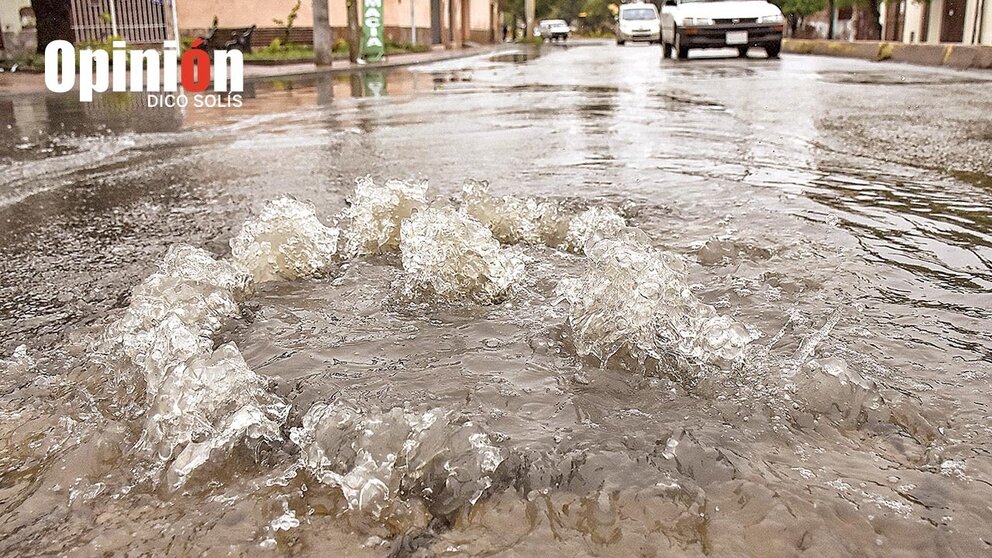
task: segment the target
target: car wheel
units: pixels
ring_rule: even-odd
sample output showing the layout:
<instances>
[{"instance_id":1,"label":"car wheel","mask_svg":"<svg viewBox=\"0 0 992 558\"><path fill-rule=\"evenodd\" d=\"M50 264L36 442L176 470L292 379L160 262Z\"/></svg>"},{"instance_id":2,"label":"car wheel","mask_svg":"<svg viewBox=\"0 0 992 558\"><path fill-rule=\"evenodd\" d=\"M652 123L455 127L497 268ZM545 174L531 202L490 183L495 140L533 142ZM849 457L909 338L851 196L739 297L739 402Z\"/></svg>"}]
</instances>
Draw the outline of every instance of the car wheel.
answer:
<instances>
[{"instance_id":1,"label":"car wheel","mask_svg":"<svg viewBox=\"0 0 992 558\"><path fill-rule=\"evenodd\" d=\"M672 57L672 45L666 42L662 41L663 60L664 59L666 60Z\"/></svg>"},{"instance_id":2,"label":"car wheel","mask_svg":"<svg viewBox=\"0 0 992 558\"><path fill-rule=\"evenodd\" d=\"M681 36L680 32L676 29L674 33L674 43L673 47L676 53L678 59L683 60L688 59L689 48L683 45L682 46Z\"/></svg>"},{"instance_id":3,"label":"car wheel","mask_svg":"<svg viewBox=\"0 0 992 558\"><path fill-rule=\"evenodd\" d=\"M746 59L749 48L746 46L740 46L742 47L738 47L738 51L739 57L744 58Z\"/></svg>"},{"instance_id":4,"label":"car wheel","mask_svg":"<svg viewBox=\"0 0 992 558\"><path fill-rule=\"evenodd\" d=\"M777 42L769 44L765 47L768 57L773 59L778 58L780 53L781 47L781 42Z\"/></svg>"},{"instance_id":5,"label":"car wheel","mask_svg":"<svg viewBox=\"0 0 992 558\"><path fill-rule=\"evenodd\" d=\"M625 43L625 41L620 39L617 40L617 45L619 46L623 46Z\"/></svg>"}]
</instances>

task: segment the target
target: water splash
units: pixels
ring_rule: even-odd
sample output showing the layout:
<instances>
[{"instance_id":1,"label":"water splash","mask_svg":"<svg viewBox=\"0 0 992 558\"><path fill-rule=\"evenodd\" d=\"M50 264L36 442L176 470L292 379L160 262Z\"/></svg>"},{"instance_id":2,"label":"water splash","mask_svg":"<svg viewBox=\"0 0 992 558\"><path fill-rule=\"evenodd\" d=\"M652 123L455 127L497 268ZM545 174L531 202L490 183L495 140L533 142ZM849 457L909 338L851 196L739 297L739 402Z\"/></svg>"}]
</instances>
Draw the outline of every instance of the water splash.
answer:
<instances>
[{"instance_id":1,"label":"water splash","mask_svg":"<svg viewBox=\"0 0 992 558\"><path fill-rule=\"evenodd\" d=\"M324 226L317 218L313 205L290 198L279 198L266 203L258 216L246 221L239 233L230 243L233 259L249 270L257 283L282 279L291 280L314 276L324 271L333 261L338 249L339 229Z\"/></svg>"},{"instance_id":2,"label":"water splash","mask_svg":"<svg viewBox=\"0 0 992 558\"><path fill-rule=\"evenodd\" d=\"M399 248L401 222L410 216L413 212L426 206L426 193L428 186L427 181L413 181L389 180L382 186L377 186L369 176L357 179L354 193L349 198L350 206L343 211L344 217L351 220L346 236L345 252L349 257L393 251Z\"/></svg>"},{"instance_id":3,"label":"water splash","mask_svg":"<svg viewBox=\"0 0 992 558\"><path fill-rule=\"evenodd\" d=\"M413 296L423 295L448 300L468 299L484 304L496 303L504 299L523 278L524 266L520 257L502 249L488 228L477 221L450 208L431 208L416 213L402 223L400 247L403 267L409 277L408 291Z\"/></svg>"},{"instance_id":4,"label":"water splash","mask_svg":"<svg viewBox=\"0 0 992 558\"><path fill-rule=\"evenodd\" d=\"M561 221L559 205L550 201L540 201L533 198L519 198L511 196L493 196L489 194L488 186L485 182L469 181L463 185L462 193L461 208L464 213L489 227L495 237L503 243L513 244L520 243L558 245L563 241L567 229Z\"/></svg>"},{"instance_id":5,"label":"water splash","mask_svg":"<svg viewBox=\"0 0 992 558\"><path fill-rule=\"evenodd\" d=\"M226 344L213 351L213 339L224 323L239 315L239 304L251 291L251 279L246 271L227 262L217 260L203 250L183 245L170 248L159 268L132 291L131 303L120 318L108 326L99 344L99 353L112 363L117 355L126 357L141 376L136 378L119 369L117 381L128 385L143 381L144 393L137 396L144 401L144 424L142 436L135 447L137 453L153 462L152 474L165 468L168 485L174 489L183 484L190 473L208 460L213 450L230 447L244 438L275 440L280 438L279 425L285 420L289 407L277 397L268 393L265 381L250 370L234 344Z\"/></svg>"},{"instance_id":6,"label":"water splash","mask_svg":"<svg viewBox=\"0 0 992 558\"><path fill-rule=\"evenodd\" d=\"M677 354L700 362L715 363L735 360L741 356L745 347L753 338L744 326L716 313L714 308L699 301L689 289L685 264L682 258L675 254L650 248L645 234L636 229L627 229L620 240L601 239L589 245L587 251L589 262L583 276L560 282L558 293L569 305L568 322L578 354L592 355L604 362L623 348L640 361L648 357L659 358L667 354Z\"/></svg>"},{"instance_id":7,"label":"water splash","mask_svg":"<svg viewBox=\"0 0 992 558\"><path fill-rule=\"evenodd\" d=\"M197 357L188 363L176 366L166 379L148 411L148 421L137 449L154 453L159 459L167 460L174 455L168 469L168 485L173 488L181 486L189 474L209 460L214 452L223 457L230 455L232 446L244 440L274 441L281 439L280 429L291 408L278 397L268 391L267 381L250 369L235 345L229 342L210 354Z\"/></svg>"},{"instance_id":8,"label":"water splash","mask_svg":"<svg viewBox=\"0 0 992 558\"><path fill-rule=\"evenodd\" d=\"M491 444L488 434L472 422L458 420L453 414L436 409L417 414L396 407L386 412L365 412L348 405L317 403L307 412L300 427L292 429L290 437L302 450L298 467L310 473L321 483L339 488L345 497L349 510L383 520L399 518L414 513L418 499L435 516L449 514L467 505L474 504L492 484L492 476L503 460L502 451Z\"/></svg>"},{"instance_id":9,"label":"water splash","mask_svg":"<svg viewBox=\"0 0 992 558\"><path fill-rule=\"evenodd\" d=\"M811 426L811 421L823 418L828 419L834 424L845 427L855 427L873 415L882 415L889 414L888 409L883 408L883 402L875 382L849 366L845 360L835 357L812 359L804 362L801 368L793 377L794 383L789 386L802 411L793 413L793 417L800 425Z\"/></svg>"},{"instance_id":10,"label":"water splash","mask_svg":"<svg viewBox=\"0 0 992 558\"><path fill-rule=\"evenodd\" d=\"M610 207L594 207L577 214L569 212L556 202L531 198L521 198L510 196L491 196L486 183L471 181L462 186L462 211L468 215L486 225L501 242L511 244L523 243L530 244L540 244L577 253L584 253L586 243L595 238L615 238L627 225L625 219Z\"/></svg>"},{"instance_id":11,"label":"water splash","mask_svg":"<svg viewBox=\"0 0 992 558\"><path fill-rule=\"evenodd\" d=\"M627 226L625 219L610 207L593 207L569 219L563 248L576 253L585 253L587 244L600 239L609 239L618 237Z\"/></svg>"}]
</instances>

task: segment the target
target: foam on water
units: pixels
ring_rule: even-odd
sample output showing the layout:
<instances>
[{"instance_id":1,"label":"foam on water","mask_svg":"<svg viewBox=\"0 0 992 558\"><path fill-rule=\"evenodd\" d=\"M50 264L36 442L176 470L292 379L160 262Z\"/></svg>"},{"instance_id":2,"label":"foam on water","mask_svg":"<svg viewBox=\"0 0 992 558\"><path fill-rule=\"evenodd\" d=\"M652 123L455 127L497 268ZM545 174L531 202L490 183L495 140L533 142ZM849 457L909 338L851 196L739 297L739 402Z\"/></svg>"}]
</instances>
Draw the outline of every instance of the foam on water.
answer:
<instances>
[{"instance_id":1,"label":"foam on water","mask_svg":"<svg viewBox=\"0 0 992 558\"><path fill-rule=\"evenodd\" d=\"M484 304L496 303L504 299L523 278L524 266L521 258L507 250L502 249L490 230L480 222L450 208L430 208L416 213L402 222L400 248L403 268L409 276L408 292L413 295L422 295L448 300L468 299Z\"/></svg>"},{"instance_id":2,"label":"foam on water","mask_svg":"<svg viewBox=\"0 0 992 558\"><path fill-rule=\"evenodd\" d=\"M317 403L305 414L300 427L292 429L290 438L302 449L298 468L306 471L322 483L340 489L346 500L348 509L382 520L401 518L414 512L417 505L422 503L434 516L450 514L466 505L474 504L492 484L492 475L504 459L501 450L491 444L488 434L471 421L458 421L458 416L436 409L417 414L396 407L386 412L361 410L348 404Z\"/></svg>"},{"instance_id":3,"label":"foam on water","mask_svg":"<svg viewBox=\"0 0 992 558\"><path fill-rule=\"evenodd\" d=\"M156 452L158 459L172 459L168 471L168 483L172 488L182 485L189 474L209 460L214 452L223 457L229 455L233 446L244 440L274 441L281 439L280 427L286 420L290 407L279 398L268 391L267 381L250 370L234 343L229 343L208 354L203 354L182 365L176 366L149 407L147 424L138 448Z\"/></svg>"},{"instance_id":4,"label":"foam on water","mask_svg":"<svg viewBox=\"0 0 992 558\"><path fill-rule=\"evenodd\" d=\"M716 313L714 308L701 302L689 289L685 263L679 255L648 247L646 235L635 229L628 229L620 240L602 239L589 243L587 250L589 261L584 274L577 278L562 280L557 291L568 304L568 320L576 350L583 355L592 355L604 362L623 348L640 360L649 357L660 358L667 354L676 354L700 362L715 364L738 359L753 337L744 326Z\"/></svg>"},{"instance_id":5,"label":"foam on water","mask_svg":"<svg viewBox=\"0 0 992 558\"><path fill-rule=\"evenodd\" d=\"M540 201L533 198L519 198L511 196L493 196L489 193L487 184L483 182L470 181L464 184L462 191L461 208L464 213L489 227L495 237L502 242L510 244L521 243L538 244L542 243L554 246L559 245L566 234L559 215L560 209L557 204L550 201Z\"/></svg>"},{"instance_id":6,"label":"foam on water","mask_svg":"<svg viewBox=\"0 0 992 558\"><path fill-rule=\"evenodd\" d=\"M616 238L627 226L625 219L610 207L594 207L572 217L568 222L568 227L563 246L567 250L578 253L585 253L587 244L594 240Z\"/></svg>"},{"instance_id":7,"label":"foam on water","mask_svg":"<svg viewBox=\"0 0 992 558\"><path fill-rule=\"evenodd\" d=\"M284 279L291 280L314 276L324 271L333 262L338 249L339 230L322 224L317 218L313 205L290 198L278 198L265 203L259 215L246 221L237 236L230 241L233 259L250 271L255 281L260 282Z\"/></svg>"},{"instance_id":8,"label":"foam on water","mask_svg":"<svg viewBox=\"0 0 992 558\"><path fill-rule=\"evenodd\" d=\"M540 244L577 253L583 253L587 242L593 238L615 238L626 226L626 220L610 207L594 207L577 214L568 211L555 201L509 196L491 196L486 183L472 181L465 184L462 191L462 211L468 215L486 225L501 242L511 244L521 243Z\"/></svg>"},{"instance_id":9,"label":"foam on water","mask_svg":"<svg viewBox=\"0 0 992 558\"><path fill-rule=\"evenodd\" d=\"M137 380L144 385L144 394L134 394L145 403L143 433L134 450L154 463L153 472L167 467L167 483L173 488L183 484L187 475L207 460L214 449L227 448L245 438L278 439L280 426L288 412L288 406L266 390L265 381L248 368L237 348L232 343L213 349L215 335L225 323L239 315L241 301L251 293L251 279L246 271L225 261L219 261L203 250L179 244L169 250L158 269L132 291L131 303L120 318L109 325L99 343L99 352L111 363L121 356L129 360L139 374L139 378L130 377L118 370L116 381L130 385Z\"/></svg>"},{"instance_id":10,"label":"foam on water","mask_svg":"<svg viewBox=\"0 0 992 558\"><path fill-rule=\"evenodd\" d=\"M355 191L349 198L350 205L344 210L343 215L346 219L350 219L350 226L346 233L345 253L350 257L393 251L399 248L401 223L415 211L427 206L426 193L429 184L425 181L387 180L383 186L377 186L369 176L356 179Z\"/></svg>"}]
</instances>

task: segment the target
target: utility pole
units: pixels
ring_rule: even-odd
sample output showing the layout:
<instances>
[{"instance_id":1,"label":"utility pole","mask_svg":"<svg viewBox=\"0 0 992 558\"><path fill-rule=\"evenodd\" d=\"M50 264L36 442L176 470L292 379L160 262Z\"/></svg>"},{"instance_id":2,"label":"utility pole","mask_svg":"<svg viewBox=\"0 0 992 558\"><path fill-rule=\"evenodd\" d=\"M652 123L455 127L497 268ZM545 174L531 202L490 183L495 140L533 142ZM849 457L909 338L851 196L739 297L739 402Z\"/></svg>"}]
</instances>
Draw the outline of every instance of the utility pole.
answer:
<instances>
[{"instance_id":1,"label":"utility pole","mask_svg":"<svg viewBox=\"0 0 992 558\"><path fill-rule=\"evenodd\" d=\"M416 26L416 12L415 10L416 0L410 0L410 36L411 34L410 43L412 45L417 45Z\"/></svg>"},{"instance_id":2,"label":"utility pole","mask_svg":"<svg viewBox=\"0 0 992 558\"><path fill-rule=\"evenodd\" d=\"M317 66L330 66L332 63L332 40L329 16L328 0L312 0L313 24L313 44L315 56L315 62Z\"/></svg>"},{"instance_id":3,"label":"utility pole","mask_svg":"<svg viewBox=\"0 0 992 558\"><path fill-rule=\"evenodd\" d=\"M358 0L347 0L348 36L349 54L349 58L352 63L357 63L360 52L360 48L361 32L359 22Z\"/></svg>"},{"instance_id":4,"label":"utility pole","mask_svg":"<svg viewBox=\"0 0 992 558\"><path fill-rule=\"evenodd\" d=\"M169 0L171 14L172 34L172 40L176 41L177 48L180 48L181 42L180 35L180 31L176 4L177 0Z\"/></svg>"},{"instance_id":5,"label":"utility pole","mask_svg":"<svg viewBox=\"0 0 992 558\"><path fill-rule=\"evenodd\" d=\"M536 2L535 0L524 0L525 14L525 24L524 37L531 37L533 32L534 22L535 18Z\"/></svg>"},{"instance_id":6,"label":"utility pole","mask_svg":"<svg viewBox=\"0 0 992 558\"><path fill-rule=\"evenodd\" d=\"M109 4L109 13L111 21L112 33L113 38L119 37L118 29L118 25L116 11L116 0L111 0Z\"/></svg>"}]
</instances>

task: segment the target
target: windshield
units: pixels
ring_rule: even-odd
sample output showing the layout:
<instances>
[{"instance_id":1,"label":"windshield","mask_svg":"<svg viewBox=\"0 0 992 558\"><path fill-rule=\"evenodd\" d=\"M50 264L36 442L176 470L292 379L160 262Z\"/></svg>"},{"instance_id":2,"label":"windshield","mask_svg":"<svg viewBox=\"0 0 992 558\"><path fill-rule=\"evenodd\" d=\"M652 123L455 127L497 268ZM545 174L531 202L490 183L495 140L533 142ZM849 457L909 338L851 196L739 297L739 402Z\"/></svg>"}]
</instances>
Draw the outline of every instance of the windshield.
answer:
<instances>
[{"instance_id":1,"label":"windshield","mask_svg":"<svg viewBox=\"0 0 992 558\"><path fill-rule=\"evenodd\" d=\"M545 20L541 22L542 26L550 27L557 26L567 26L566 22L563 20Z\"/></svg>"},{"instance_id":2,"label":"windshield","mask_svg":"<svg viewBox=\"0 0 992 558\"><path fill-rule=\"evenodd\" d=\"M692 3L709 2L728 1L726 0L681 0L681 3Z\"/></svg>"},{"instance_id":3,"label":"windshield","mask_svg":"<svg viewBox=\"0 0 992 558\"><path fill-rule=\"evenodd\" d=\"M621 19L628 20L649 20L656 19L657 16L654 10L646 8L641 8L637 9L621 10Z\"/></svg>"}]
</instances>

